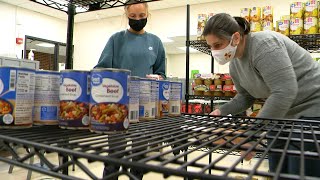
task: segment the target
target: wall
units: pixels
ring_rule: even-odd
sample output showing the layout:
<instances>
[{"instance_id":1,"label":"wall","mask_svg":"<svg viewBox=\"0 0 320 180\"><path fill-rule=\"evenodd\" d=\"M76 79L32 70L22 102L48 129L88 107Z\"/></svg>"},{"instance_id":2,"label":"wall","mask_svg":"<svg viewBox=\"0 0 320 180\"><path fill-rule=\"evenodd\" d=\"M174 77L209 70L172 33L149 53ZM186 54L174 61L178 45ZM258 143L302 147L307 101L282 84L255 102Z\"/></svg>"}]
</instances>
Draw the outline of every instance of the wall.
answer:
<instances>
[{"instance_id":1,"label":"wall","mask_svg":"<svg viewBox=\"0 0 320 180\"><path fill-rule=\"evenodd\" d=\"M5 56L14 57L19 56L17 57L21 58L21 51L24 47L23 45L17 46L15 40L16 36L23 37L24 39L24 35L28 35L50 40L61 42L66 42L67 32L67 22L56 18L38 13L1 2L0 3L0 20L1 24L0 35L0 55Z\"/></svg>"},{"instance_id":2,"label":"wall","mask_svg":"<svg viewBox=\"0 0 320 180\"><path fill-rule=\"evenodd\" d=\"M75 46L74 63L74 69L90 69L96 64L105 45L109 37L115 32L125 29L125 22L123 17L114 17L106 19L100 19L76 24L74 42ZM240 14L240 8L257 6L261 7L267 5L272 5L274 8L274 14L275 20L279 19L281 15L285 15L289 14L290 3L296 0L221 0L223 1L210 3L194 5L191 6L191 34L196 34L197 14L202 13L207 13L212 12L216 13L223 12L229 13L236 16ZM152 16L148 23L146 30L160 36L168 37L185 35L186 29L186 7L179 7L175 8L165 9L151 12ZM185 70L184 63L185 59L182 55L180 60L176 60L173 64L177 65L177 67L183 67L176 72L172 71L172 73L168 67L168 74L173 73L183 74ZM198 59L200 59L200 55Z\"/></svg>"},{"instance_id":3,"label":"wall","mask_svg":"<svg viewBox=\"0 0 320 180\"><path fill-rule=\"evenodd\" d=\"M184 54L178 54L174 55L172 54L167 56L170 58L167 64L167 75L168 77L172 76L174 77L185 78L186 76L186 63L185 58L186 60L186 55ZM191 70L199 70L200 73L210 73L211 71L211 58L209 55L203 54L191 54L190 57L189 75L191 75ZM227 64L222 66L217 64L218 63L214 62L214 72L227 73L229 72L229 65Z\"/></svg>"}]
</instances>

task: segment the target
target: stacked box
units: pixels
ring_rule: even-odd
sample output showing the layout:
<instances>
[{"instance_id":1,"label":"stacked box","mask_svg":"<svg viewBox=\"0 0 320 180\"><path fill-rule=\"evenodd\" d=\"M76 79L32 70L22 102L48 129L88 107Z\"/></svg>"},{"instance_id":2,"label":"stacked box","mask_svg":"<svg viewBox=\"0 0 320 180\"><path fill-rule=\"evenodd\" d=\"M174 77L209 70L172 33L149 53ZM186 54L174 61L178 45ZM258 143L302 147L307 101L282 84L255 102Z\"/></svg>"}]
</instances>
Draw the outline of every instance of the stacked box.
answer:
<instances>
[{"instance_id":1,"label":"stacked box","mask_svg":"<svg viewBox=\"0 0 320 180\"><path fill-rule=\"evenodd\" d=\"M276 27L276 31L287 36L291 35L290 34L290 28L289 30L290 24L290 20L279 20L278 22L277 20Z\"/></svg>"},{"instance_id":2,"label":"stacked box","mask_svg":"<svg viewBox=\"0 0 320 180\"><path fill-rule=\"evenodd\" d=\"M263 30L271 30L272 32L273 28L273 10L272 6L267 6L263 7L262 20L263 18Z\"/></svg>"},{"instance_id":3,"label":"stacked box","mask_svg":"<svg viewBox=\"0 0 320 180\"><path fill-rule=\"evenodd\" d=\"M304 10L305 4L302 2L295 2L290 5L290 18L291 16L290 23L290 34L293 35L298 35L303 34L304 31L303 26Z\"/></svg>"},{"instance_id":4,"label":"stacked box","mask_svg":"<svg viewBox=\"0 0 320 180\"><path fill-rule=\"evenodd\" d=\"M205 14L198 14L198 18L197 29L197 40L204 40L204 37L202 35L206 22L207 18L207 15Z\"/></svg>"},{"instance_id":5,"label":"stacked box","mask_svg":"<svg viewBox=\"0 0 320 180\"><path fill-rule=\"evenodd\" d=\"M251 23L250 24L252 33L253 32L257 32L262 30L261 17L261 8L259 7L253 7L251 11L250 16Z\"/></svg>"},{"instance_id":6,"label":"stacked box","mask_svg":"<svg viewBox=\"0 0 320 180\"><path fill-rule=\"evenodd\" d=\"M315 34L319 31L318 28L318 18L316 17L305 17L304 22L304 34Z\"/></svg>"},{"instance_id":7,"label":"stacked box","mask_svg":"<svg viewBox=\"0 0 320 180\"><path fill-rule=\"evenodd\" d=\"M291 18L290 23L290 35L298 35L303 34L303 20L300 18Z\"/></svg>"},{"instance_id":8,"label":"stacked box","mask_svg":"<svg viewBox=\"0 0 320 180\"><path fill-rule=\"evenodd\" d=\"M240 17L241 17L245 18L249 23L250 21L250 17L251 9L249 8L242 8L240 11Z\"/></svg>"}]
</instances>

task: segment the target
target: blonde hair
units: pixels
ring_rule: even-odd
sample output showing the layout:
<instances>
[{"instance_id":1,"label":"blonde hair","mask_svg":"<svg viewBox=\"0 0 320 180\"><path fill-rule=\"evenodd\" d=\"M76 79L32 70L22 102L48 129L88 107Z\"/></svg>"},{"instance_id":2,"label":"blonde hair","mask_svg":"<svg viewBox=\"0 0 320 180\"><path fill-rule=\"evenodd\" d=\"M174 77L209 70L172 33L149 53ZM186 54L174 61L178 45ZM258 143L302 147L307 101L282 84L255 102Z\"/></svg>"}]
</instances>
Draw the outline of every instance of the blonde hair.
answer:
<instances>
[{"instance_id":1,"label":"blonde hair","mask_svg":"<svg viewBox=\"0 0 320 180\"><path fill-rule=\"evenodd\" d=\"M128 23L127 13L129 8L133 5L138 4L143 4L145 7L147 11L147 15L148 19L151 19L151 13L149 12L149 8L148 3L131 3L133 4L125 5L124 7L124 11L125 11L122 17L121 24L121 29L126 29L126 26ZM152 24L149 20L148 22L148 23L151 28Z\"/></svg>"},{"instance_id":2,"label":"blonde hair","mask_svg":"<svg viewBox=\"0 0 320 180\"><path fill-rule=\"evenodd\" d=\"M133 5L138 4L136 3L127 5L124 6L125 14L127 14L129 8ZM145 7L147 11L148 16L149 14L149 7L147 3L141 3L139 4L143 4Z\"/></svg>"}]
</instances>

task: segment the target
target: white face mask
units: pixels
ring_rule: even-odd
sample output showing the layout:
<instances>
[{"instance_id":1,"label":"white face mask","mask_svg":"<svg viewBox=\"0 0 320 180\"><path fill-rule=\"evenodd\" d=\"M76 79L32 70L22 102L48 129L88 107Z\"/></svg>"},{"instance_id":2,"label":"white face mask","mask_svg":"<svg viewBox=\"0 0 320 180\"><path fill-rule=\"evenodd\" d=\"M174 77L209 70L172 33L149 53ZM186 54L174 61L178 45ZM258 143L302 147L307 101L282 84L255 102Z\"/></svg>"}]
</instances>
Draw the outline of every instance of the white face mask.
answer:
<instances>
[{"instance_id":1,"label":"white face mask","mask_svg":"<svg viewBox=\"0 0 320 180\"><path fill-rule=\"evenodd\" d=\"M232 46L231 44L233 40L233 36L232 34L231 40L228 46L223 49L217 50L211 50L212 55L215 60L221 65L223 65L229 62L234 58L237 48L237 46Z\"/></svg>"}]
</instances>

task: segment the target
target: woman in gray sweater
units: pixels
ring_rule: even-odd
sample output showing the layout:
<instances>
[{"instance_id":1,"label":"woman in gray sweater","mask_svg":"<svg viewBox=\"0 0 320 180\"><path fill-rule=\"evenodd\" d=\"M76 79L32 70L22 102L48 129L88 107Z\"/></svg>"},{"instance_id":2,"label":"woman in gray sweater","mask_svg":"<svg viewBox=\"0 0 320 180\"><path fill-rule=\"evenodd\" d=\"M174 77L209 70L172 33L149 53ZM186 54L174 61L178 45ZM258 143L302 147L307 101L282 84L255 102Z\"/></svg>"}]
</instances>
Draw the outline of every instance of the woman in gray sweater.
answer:
<instances>
[{"instance_id":1,"label":"woman in gray sweater","mask_svg":"<svg viewBox=\"0 0 320 180\"><path fill-rule=\"evenodd\" d=\"M320 64L313 60L311 54L287 37L279 33L270 31L255 32L255 33L250 32L250 25L244 18L234 17L224 13L220 13L209 19L205 27L203 34L212 51L212 55L219 64L225 64L230 62L229 66L231 75L238 93L233 100L212 112L211 115L221 115L236 114L244 111L253 105L254 99L266 99L265 103L257 117L264 118L284 118L295 119L308 117L314 119L320 119ZM295 174L299 173L299 159L289 157L283 165L282 172ZM305 164L305 168L306 175L320 176L320 171L318 169L320 162L316 160L306 160ZM270 171L275 171L279 161L279 155L269 155L269 163ZM284 142L278 142L276 146L284 146Z\"/></svg>"}]
</instances>

